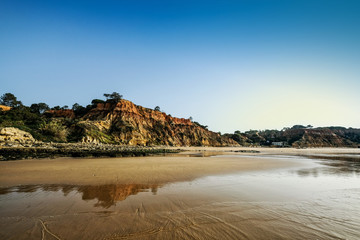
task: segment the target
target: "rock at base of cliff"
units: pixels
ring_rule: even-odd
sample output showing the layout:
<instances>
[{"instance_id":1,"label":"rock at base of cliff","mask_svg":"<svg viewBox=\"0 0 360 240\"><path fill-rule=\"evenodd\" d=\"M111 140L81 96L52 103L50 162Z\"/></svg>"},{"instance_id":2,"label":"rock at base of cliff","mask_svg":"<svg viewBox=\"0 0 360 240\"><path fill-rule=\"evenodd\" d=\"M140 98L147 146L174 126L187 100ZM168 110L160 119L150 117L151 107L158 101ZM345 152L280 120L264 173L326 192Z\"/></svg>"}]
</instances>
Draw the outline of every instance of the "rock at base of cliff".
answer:
<instances>
[{"instance_id":1,"label":"rock at base of cliff","mask_svg":"<svg viewBox=\"0 0 360 240\"><path fill-rule=\"evenodd\" d=\"M7 127L0 129L0 144L14 143L21 144L31 144L35 142L36 141L30 133L23 131L17 128L11 127Z\"/></svg>"}]
</instances>

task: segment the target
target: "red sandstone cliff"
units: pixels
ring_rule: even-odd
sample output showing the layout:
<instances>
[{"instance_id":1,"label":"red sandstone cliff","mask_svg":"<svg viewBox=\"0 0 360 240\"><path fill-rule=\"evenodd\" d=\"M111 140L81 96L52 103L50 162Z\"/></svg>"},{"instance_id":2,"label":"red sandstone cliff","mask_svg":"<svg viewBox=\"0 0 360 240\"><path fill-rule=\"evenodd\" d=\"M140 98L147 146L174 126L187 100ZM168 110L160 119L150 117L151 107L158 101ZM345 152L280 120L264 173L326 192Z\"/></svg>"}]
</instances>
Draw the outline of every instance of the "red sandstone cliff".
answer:
<instances>
[{"instance_id":1,"label":"red sandstone cliff","mask_svg":"<svg viewBox=\"0 0 360 240\"><path fill-rule=\"evenodd\" d=\"M61 117L66 118L71 118L71 119L75 118L75 114L73 110L69 109L62 109L60 110L49 110L45 113L49 116L57 118Z\"/></svg>"},{"instance_id":2,"label":"red sandstone cliff","mask_svg":"<svg viewBox=\"0 0 360 240\"><path fill-rule=\"evenodd\" d=\"M139 106L127 100L121 100L117 103L100 103L81 118L77 125L82 131L83 136L82 141L87 142L111 142L132 145L157 145L180 146L219 146L238 145L235 141L216 133L203 128L195 124L188 119L172 117L163 112L157 111Z\"/></svg>"}]
</instances>

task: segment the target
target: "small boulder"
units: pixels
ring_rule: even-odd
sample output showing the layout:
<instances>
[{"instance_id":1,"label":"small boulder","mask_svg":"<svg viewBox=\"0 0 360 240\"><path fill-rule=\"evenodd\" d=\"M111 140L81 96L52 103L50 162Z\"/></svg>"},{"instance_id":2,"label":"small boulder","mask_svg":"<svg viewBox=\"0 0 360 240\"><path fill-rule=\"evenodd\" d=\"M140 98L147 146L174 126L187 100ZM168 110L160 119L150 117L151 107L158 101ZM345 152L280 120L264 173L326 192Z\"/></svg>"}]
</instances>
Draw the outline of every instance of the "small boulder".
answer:
<instances>
[{"instance_id":1,"label":"small boulder","mask_svg":"<svg viewBox=\"0 0 360 240\"><path fill-rule=\"evenodd\" d=\"M32 144L36 141L30 133L23 131L17 128L11 127L6 127L1 129L0 130L0 144L16 143L21 144Z\"/></svg>"}]
</instances>

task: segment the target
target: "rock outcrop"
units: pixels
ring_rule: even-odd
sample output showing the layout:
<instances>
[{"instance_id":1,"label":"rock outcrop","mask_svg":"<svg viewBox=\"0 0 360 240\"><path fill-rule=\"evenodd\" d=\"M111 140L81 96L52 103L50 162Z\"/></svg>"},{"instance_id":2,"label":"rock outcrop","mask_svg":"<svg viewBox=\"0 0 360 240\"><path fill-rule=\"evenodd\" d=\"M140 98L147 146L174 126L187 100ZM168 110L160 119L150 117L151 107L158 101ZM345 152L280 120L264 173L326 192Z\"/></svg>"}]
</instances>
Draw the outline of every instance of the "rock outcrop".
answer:
<instances>
[{"instance_id":1,"label":"rock outcrop","mask_svg":"<svg viewBox=\"0 0 360 240\"><path fill-rule=\"evenodd\" d=\"M0 161L39 158L69 157L125 157L146 156L160 154L170 154L179 153L181 149L172 149L164 147L132 146L117 145L113 144L71 143L66 143L42 142L38 141L32 144L16 144L9 142L0 143Z\"/></svg>"},{"instance_id":2,"label":"rock outcrop","mask_svg":"<svg viewBox=\"0 0 360 240\"><path fill-rule=\"evenodd\" d=\"M59 110L50 110L46 111L45 115L46 114L49 117L53 117L58 118L62 117L63 118L68 118L73 119L75 118L75 114L73 110L69 109L63 109Z\"/></svg>"},{"instance_id":3,"label":"rock outcrop","mask_svg":"<svg viewBox=\"0 0 360 240\"><path fill-rule=\"evenodd\" d=\"M0 144L25 144L32 144L36 141L35 140L31 134L27 132L23 131L13 127L6 127L1 129L0 130Z\"/></svg>"},{"instance_id":4,"label":"rock outcrop","mask_svg":"<svg viewBox=\"0 0 360 240\"><path fill-rule=\"evenodd\" d=\"M7 111L11 110L11 107L3 105L0 105L0 111Z\"/></svg>"},{"instance_id":5,"label":"rock outcrop","mask_svg":"<svg viewBox=\"0 0 360 240\"><path fill-rule=\"evenodd\" d=\"M181 146L220 146L239 145L234 141L219 134L208 130L194 123L188 119L173 117L163 112L157 111L139 106L127 100L121 100L116 103L100 103L86 114L76 126L78 131L81 131L83 136L81 140L84 142L99 142L108 143L112 142L129 145L141 145L145 146L154 145Z\"/></svg>"}]
</instances>

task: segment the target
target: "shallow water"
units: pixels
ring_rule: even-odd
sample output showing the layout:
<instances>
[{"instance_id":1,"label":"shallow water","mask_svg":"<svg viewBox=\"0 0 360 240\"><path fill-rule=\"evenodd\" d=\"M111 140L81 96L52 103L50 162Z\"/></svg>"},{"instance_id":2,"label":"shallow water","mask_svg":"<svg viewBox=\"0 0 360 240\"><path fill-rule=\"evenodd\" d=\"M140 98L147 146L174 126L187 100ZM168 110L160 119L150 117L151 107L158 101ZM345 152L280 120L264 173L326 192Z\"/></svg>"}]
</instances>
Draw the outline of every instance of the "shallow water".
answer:
<instances>
[{"instance_id":1,"label":"shallow water","mask_svg":"<svg viewBox=\"0 0 360 240\"><path fill-rule=\"evenodd\" d=\"M111 183L104 185L37 185L17 186L0 189L0 239L360 239L360 163L337 155L335 160L318 158L314 159L295 156L256 156L266 158L281 158L287 161L301 162L301 167L273 170L245 172L224 175L203 177L190 182L155 184L123 184Z\"/></svg>"}]
</instances>

